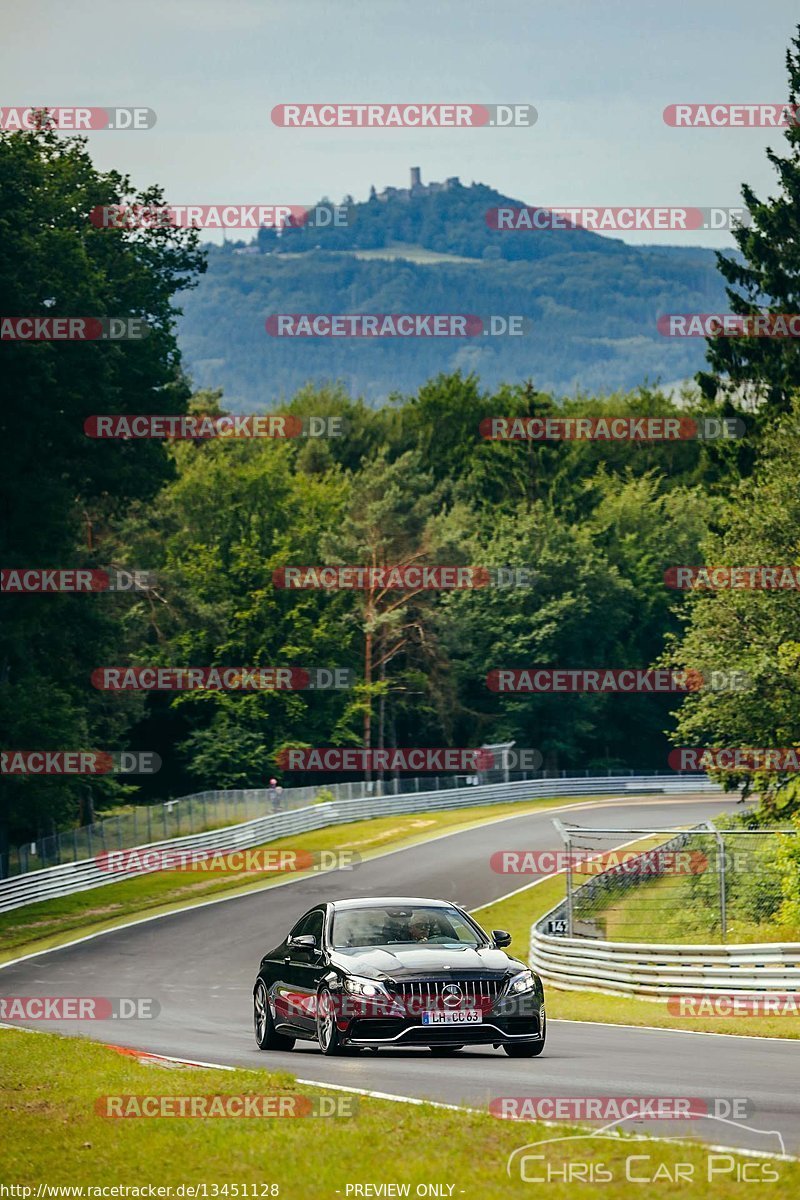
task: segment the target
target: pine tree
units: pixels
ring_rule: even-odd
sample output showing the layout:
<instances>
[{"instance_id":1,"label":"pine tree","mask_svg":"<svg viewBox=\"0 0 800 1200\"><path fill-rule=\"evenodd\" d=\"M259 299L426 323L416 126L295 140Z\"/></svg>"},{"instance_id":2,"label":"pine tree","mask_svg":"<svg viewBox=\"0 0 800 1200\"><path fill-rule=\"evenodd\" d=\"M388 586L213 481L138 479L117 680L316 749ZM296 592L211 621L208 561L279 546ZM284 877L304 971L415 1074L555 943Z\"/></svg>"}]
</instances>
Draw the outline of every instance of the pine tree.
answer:
<instances>
[{"instance_id":1,"label":"pine tree","mask_svg":"<svg viewBox=\"0 0 800 1200\"><path fill-rule=\"evenodd\" d=\"M742 195L750 217L749 226L736 229L734 236L744 261L718 253L718 266L728 285L726 289L732 312L739 314L773 313L794 314L800 312L800 25L786 55L789 84L789 102L795 121L786 127L785 138L790 153L784 158L767 148L767 157L777 172L780 185L779 195L761 201L747 184L742 185ZM701 373L696 377L703 393L711 398L758 401L765 416L789 410L791 390L800 387L800 341L790 337L735 337L709 338L708 359L713 371Z\"/></svg>"}]
</instances>

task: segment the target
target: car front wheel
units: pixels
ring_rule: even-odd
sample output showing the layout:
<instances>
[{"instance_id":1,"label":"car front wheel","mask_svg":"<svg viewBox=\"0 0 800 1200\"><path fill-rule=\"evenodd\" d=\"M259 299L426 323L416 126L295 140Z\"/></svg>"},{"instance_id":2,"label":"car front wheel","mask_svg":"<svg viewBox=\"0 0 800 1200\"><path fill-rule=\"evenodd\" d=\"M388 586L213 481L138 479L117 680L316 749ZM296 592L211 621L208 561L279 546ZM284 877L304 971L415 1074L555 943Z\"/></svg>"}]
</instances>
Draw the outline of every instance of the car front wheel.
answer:
<instances>
[{"instance_id":1,"label":"car front wheel","mask_svg":"<svg viewBox=\"0 0 800 1200\"><path fill-rule=\"evenodd\" d=\"M334 1000L330 991L327 987L320 990L317 1000L316 1019L317 1040L323 1054L330 1056L343 1054L344 1050L336 1022L336 1009Z\"/></svg>"},{"instance_id":2,"label":"car front wheel","mask_svg":"<svg viewBox=\"0 0 800 1200\"><path fill-rule=\"evenodd\" d=\"M254 994L254 1028L256 1042L260 1050L292 1050L296 1039L279 1034L275 1030L267 994L266 986L262 980L258 980Z\"/></svg>"},{"instance_id":3,"label":"car front wheel","mask_svg":"<svg viewBox=\"0 0 800 1200\"><path fill-rule=\"evenodd\" d=\"M536 1042L534 1043L507 1043L503 1045L504 1052L510 1057L515 1057L524 1058L537 1056L541 1054L544 1047L544 1042Z\"/></svg>"}]
</instances>

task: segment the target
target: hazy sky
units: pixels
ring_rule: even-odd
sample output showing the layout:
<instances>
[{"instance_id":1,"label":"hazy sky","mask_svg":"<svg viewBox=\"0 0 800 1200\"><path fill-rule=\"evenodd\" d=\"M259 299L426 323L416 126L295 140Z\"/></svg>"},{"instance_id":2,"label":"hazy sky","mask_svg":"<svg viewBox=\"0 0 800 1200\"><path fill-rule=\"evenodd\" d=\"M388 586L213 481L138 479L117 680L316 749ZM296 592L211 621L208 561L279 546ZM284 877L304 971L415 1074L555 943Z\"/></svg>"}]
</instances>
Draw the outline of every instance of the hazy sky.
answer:
<instances>
[{"instance_id":1,"label":"hazy sky","mask_svg":"<svg viewBox=\"0 0 800 1200\"><path fill-rule=\"evenodd\" d=\"M766 145L781 149L782 133L763 129L674 129L663 124L662 109L671 102L775 102L786 98L785 50L800 13L796 0L674 0L668 4L622 0L499 0L206 0L140 0L127 4L99 4L94 0L4 0L0 55L1 105L143 105L157 110L158 124L150 131L93 133L89 143L98 166L128 170L137 185L160 182L173 203L309 204L321 196L366 198L370 184L407 186L410 165L421 166L424 181L458 174L463 182L480 181L533 205L737 205L743 179L763 193L774 191L774 176L763 155ZM273 127L269 115L274 104L293 101L533 103L540 117L533 129L293 130ZM709 245L729 244L728 234L647 234L644 240Z\"/></svg>"}]
</instances>

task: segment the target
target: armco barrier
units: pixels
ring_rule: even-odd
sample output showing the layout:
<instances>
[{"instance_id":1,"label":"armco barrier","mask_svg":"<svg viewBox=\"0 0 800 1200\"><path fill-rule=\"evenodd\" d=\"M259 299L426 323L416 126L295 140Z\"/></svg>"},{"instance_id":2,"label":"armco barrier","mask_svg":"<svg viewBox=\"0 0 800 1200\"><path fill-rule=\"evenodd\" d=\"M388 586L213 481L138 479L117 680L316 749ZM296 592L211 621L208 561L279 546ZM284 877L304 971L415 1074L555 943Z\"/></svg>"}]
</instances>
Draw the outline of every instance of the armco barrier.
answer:
<instances>
[{"instance_id":1,"label":"armco barrier","mask_svg":"<svg viewBox=\"0 0 800 1200\"><path fill-rule=\"evenodd\" d=\"M386 815L520 801L542 797L574 797L650 793L674 795L698 792L718 792L720 787L703 776L672 775L668 776L583 777L531 780L467 787L445 791L433 791L320 803L286 812L273 814L214 831L149 844L162 850L183 849L242 850L282 838L338 824ZM0 882L0 911L8 911L24 905L99 887L144 873L141 869L124 872L102 870L95 858L27 873Z\"/></svg>"},{"instance_id":2,"label":"armco barrier","mask_svg":"<svg viewBox=\"0 0 800 1200\"><path fill-rule=\"evenodd\" d=\"M532 927L529 963L545 982L564 990L591 990L617 995L635 995L650 999L681 994L800 993L800 943L770 943L731 945L695 945L616 943L547 935L539 929L549 915Z\"/></svg>"}]
</instances>

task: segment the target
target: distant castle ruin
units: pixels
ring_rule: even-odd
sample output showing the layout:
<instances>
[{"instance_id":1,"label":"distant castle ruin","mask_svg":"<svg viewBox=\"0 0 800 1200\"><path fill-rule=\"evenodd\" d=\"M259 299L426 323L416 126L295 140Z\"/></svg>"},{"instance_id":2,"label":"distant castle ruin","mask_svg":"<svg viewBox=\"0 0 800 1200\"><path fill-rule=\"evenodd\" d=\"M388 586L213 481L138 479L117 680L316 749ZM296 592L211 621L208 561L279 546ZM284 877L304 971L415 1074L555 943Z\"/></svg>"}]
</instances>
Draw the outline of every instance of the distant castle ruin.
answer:
<instances>
[{"instance_id":1,"label":"distant castle ruin","mask_svg":"<svg viewBox=\"0 0 800 1200\"><path fill-rule=\"evenodd\" d=\"M415 197L433 194L450 190L461 185L458 177L449 177L443 182L432 182L426 185L421 182L421 169L417 167L410 167L410 188L385 187L379 194L373 185L370 190L370 198L385 202L391 199L408 199Z\"/></svg>"}]
</instances>

